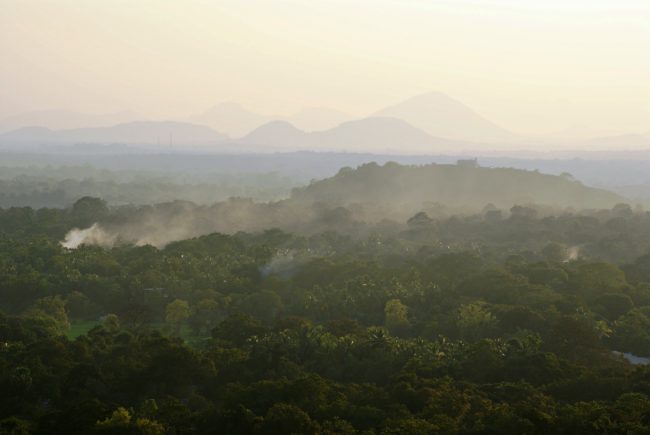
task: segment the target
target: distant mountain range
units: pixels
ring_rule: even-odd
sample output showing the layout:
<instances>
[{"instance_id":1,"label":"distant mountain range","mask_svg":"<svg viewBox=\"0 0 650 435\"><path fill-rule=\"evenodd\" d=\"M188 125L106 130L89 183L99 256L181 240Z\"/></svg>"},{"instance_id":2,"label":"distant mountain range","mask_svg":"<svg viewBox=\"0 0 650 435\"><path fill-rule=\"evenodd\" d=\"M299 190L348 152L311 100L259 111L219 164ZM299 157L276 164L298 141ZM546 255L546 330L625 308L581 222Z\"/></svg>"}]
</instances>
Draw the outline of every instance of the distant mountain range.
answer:
<instances>
[{"instance_id":1,"label":"distant mountain range","mask_svg":"<svg viewBox=\"0 0 650 435\"><path fill-rule=\"evenodd\" d=\"M233 137L242 137L257 128L272 121L285 121L304 131L315 131L329 129L351 119L350 116L333 109L315 107L302 109L291 116L268 116L255 113L236 103L226 102L217 105L200 114L192 116L187 120L193 123L205 125Z\"/></svg>"},{"instance_id":2,"label":"distant mountain range","mask_svg":"<svg viewBox=\"0 0 650 435\"><path fill-rule=\"evenodd\" d=\"M236 103L221 103L204 112L180 121L145 121L137 114L128 112L100 115L92 115L62 110L32 112L0 120L0 144L50 144L67 145L80 144L179 145L222 145L215 150L225 150L225 144L236 150L272 151L283 150L343 150L353 152L414 152L423 153L495 151L517 147L535 151L548 151L548 146L579 149L650 149L650 134L623 135L591 138L583 141L576 136L562 140L560 135L534 139L520 137L486 119L459 101L439 92L432 92L414 97L377 111L365 118L356 119L335 110L324 108L305 108L288 117L261 115L246 109Z\"/></svg>"},{"instance_id":3,"label":"distant mountain range","mask_svg":"<svg viewBox=\"0 0 650 435\"><path fill-rule=\"evenodd\" d=\"M42 127L26 127L6 133L0 135L0 143L24 144L28 143L43 145L108 144L159 145L204 145L215 144L229 140L227 136L205 126L169 121L156 122L148 121L140 121L115 125L110 127L52 130Z\"/></svg>"},{"instance_id":4,"label":"distant mountain range","mask_svg":"<svg viewBox=\"0 0 650 435\"><path fill-rule=\"evenodd\" d=\"M485 143L506 142L513 141L517 136L482 117L462 103L442 93L434 92L414 97L370 114L368 118L392 118L406 122L432 136L456 140ZM188 118L192 122L205 125L235 137L240 137L267 123L275 121L285 121L299 129L309 132L329 130L353 119L349 116L335 110L323 108L306 108L291 116L265 116L250 111L235 103L222 103L201 114Z\"/></svg>"},{"instance_id":5,"label":"distant mountain range","mask_svg":"<svg viewBox=\"0 0 650 435\"><path fill-rule=\"evenodd\" d=\"M305 132L284 121L273 121L259 127L241 139L235 140L206 126L176 122L137 122L122 124L110 127L58 130L54 131L43 127L27 127L0 135L0 144L74 145L79 144L97 144L158 145L166 147L170 145L181 148L187 145L197 145L210 146L212 150L234 149L264 151L275 151L296 149L373 151L436 153L461 150L468 145L446 139L433 137L403 121L391 118L369 118L346 122L332 129L315 132Z\"/></svg>"},{"instance_id":6,"label":"distant mountain range","mask_svg":"<svg viewBox=\"0 0 650 435\"><path fill-rule=\"evenodd\" d=\"M258 128L237 142L247 145L259 145L269 148L335 150L413 152L437 153L447 151L458 151L468 145L446 139L434 137L419 129L412 126L404 121L392 118L375 117L341 123L338 127L326 130L308 133L298 129L289 123L281 121L273 121Z\"/></svg>"},{"instance_id":7,"label":"distant mountain range","mask_svg":"<svg viewBox=\"0 0 650 435\"><path fill-rule=\"evenodd\" d=\"M340 205L355 203L372 203L385 204L406 209L422 207L428 204L441 203L449 206L480 210L489 203L502 208L509 208L516 204L524 205L531 204L581 208L607 208L625 200L618 195L605 190L588 187L568 177L543 174L538 172L507 168L488 168L470 165L433 164L418 166L407 166L389 162L381 166L371 162L355 169L343 168L336 176L314 182L303 188L295 189L291 199L313 202Z\"/></svg>"}]
</instances>

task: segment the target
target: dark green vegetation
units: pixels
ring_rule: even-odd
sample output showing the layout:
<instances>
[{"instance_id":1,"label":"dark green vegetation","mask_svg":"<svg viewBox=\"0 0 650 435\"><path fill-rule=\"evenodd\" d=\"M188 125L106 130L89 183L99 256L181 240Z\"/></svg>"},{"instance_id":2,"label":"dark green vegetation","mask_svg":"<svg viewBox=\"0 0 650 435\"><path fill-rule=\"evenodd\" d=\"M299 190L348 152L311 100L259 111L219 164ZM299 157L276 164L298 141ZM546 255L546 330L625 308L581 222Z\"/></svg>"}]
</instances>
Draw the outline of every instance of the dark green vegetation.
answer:
<instances>
[{"instance_id":1,"label":"dark green vegetation","mask_svg":"<svg viewBox=\"0 0 650 435\"><path fill-rule=\"evenodd\" d=\"M322 179L336 175L341 167L355 167L374 160L386 165L366 164L356 171L344 169L338 176L297 192L297 196L327 201L364 202L376 200L395 205L397 200L413 202L440 202L455 208L481 207L489 202L507 209L516 203L533 203L575 208L608 207L621 200L612 194L574 182L569 173L589 185L602 186L647 203L644 185L650 183L648 162L581 160L527 160L481 157L478 162L486 168L455 168L456 156L384 156L361 154L303 152L254 155L109 154L85 155L66 154L48 155L3 153L0 149L0 206L67 207L82 196L101 197L111 205L132 204L151 204L176 200L190 201L199 204L211 204L232 197L244 197L262 201L273 201L289 197L292 188L304 185L314 178ZM416 168L395 165L392 160L404 165L424 165ZM555 177L534 172L536 167L546 174L564 175ZM434 160L440 165L429 165Z\"/></svg>"},{"instance_id":2,"label":"dark green vegetation","mask_svg":"<svg viewBox=\"0 0 650 435\"><path fill-rule=\"evenodd\" d=\"M318 225L300 233L267 230L255 233L215 234L169 243L163 248L119 243L111 248L83 245L71 251L58 243L70 228L134 220L142 211L134 207L109 208L100 200L85 197L69 209L0 208L0 433L79 434L99 433L170 434L210 433L431 434L565 433L650 433L650 368L631 365L612 350L650 356L650 214L621 205L606 210L550 216L520 205L505 213L488 206L480 215L446 216L434 205L402 222L366 223L352 220L350 208L321 206Z\"/></svg>"},{"instance_id":3,"label":"dark green vegetation","mask_svg":"<svg viewBox=\"0 0 650 435\"><path fill-rule=\"evenodd\" d=\"M455 165L441 165L405 166L390 162L382 166L372 163L361 166L356 169L344 168L334 177L313 183L306 187L294 190L293 198L337 204L362 203L379 203L390 204L394 207L400 204L421 204L425 202L437 202L453 208L464 210L475 210L490 202L499 207L509 207L513 204L531 203L559 207L592 208L609 207L622 200L619 196L608 191L587 187L572 179L571 175L556 176L509 168L485 168L474 166L474 161L468 160Z\"/></svg>"}]
</instances>

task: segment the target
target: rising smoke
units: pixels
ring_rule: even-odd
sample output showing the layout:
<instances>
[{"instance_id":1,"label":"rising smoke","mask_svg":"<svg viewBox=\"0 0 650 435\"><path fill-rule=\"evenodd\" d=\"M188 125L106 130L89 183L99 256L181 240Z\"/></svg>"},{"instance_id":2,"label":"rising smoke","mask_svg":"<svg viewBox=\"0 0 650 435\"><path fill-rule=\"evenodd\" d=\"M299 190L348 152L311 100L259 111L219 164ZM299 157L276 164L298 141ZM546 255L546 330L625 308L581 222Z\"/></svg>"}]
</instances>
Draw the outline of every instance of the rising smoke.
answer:
<instances>
[{"instance_id":1,"label":"rising smoke","mask_svg":"<svg viewBox=\"0 0 650 435\"><path fill-rule=\"evenodd\" d=\"M63 241L60 242L63 247L70 249L77 249L81 244L96 245L104 247L109 247L113 246L117 238L117 235L106 232L99 224L95 223L90 228L82 229L74 228L67 233Z\"/></svg>"}]
</instances>

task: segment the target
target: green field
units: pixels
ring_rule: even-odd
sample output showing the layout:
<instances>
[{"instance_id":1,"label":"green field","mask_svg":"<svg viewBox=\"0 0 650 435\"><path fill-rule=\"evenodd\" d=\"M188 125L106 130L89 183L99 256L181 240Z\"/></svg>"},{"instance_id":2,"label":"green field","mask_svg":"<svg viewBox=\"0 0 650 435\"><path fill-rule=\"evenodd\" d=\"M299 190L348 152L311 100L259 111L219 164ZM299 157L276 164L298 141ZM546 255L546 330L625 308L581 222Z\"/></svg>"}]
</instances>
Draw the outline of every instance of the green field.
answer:
<instances>
[{"instance_id":1,"label":"green field","mask_svg":"<svg viewBox=\"0 0 650 435\"><path fill-rule=\"evenodd\" d=\"M76 321L71 324L70 329L66 333L66 337L73 340L82 335L86 333L94 327L102 323L96 320L92 320L90 321Z\"/></svg>"}]
</instances>

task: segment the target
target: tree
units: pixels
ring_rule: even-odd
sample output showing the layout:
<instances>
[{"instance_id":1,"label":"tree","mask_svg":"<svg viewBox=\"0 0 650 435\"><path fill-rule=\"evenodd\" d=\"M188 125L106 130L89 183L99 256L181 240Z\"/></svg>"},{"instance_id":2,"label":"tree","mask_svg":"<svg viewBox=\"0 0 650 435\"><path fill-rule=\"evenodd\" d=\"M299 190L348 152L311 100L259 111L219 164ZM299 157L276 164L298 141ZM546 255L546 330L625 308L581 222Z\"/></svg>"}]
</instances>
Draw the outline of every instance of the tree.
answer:
<instances>
[{"instance_id":1,"label":"tree","mask_svg":"<svg viewBox=\"0 0 650 435\"><path fill-rule=\"evenodd\" d=\"M595 311L603 314L608 320L615 320L629 311L635 306L631 298L625 294L619 293L606 293L596 298L594 302L595 306L596 306Z\"/></svg>"},{"instance_id":2,"label":"tree","mask_svg":"<svg viewBox=\"0 0 650 435\"><path fill-rule=\"evenodd\" d=\"M268 290L263 290L263 291L252 293L241 301L237 306L241 311L268 324L274 321L282 309L282 300L275 292Z\"/></svg>"},{"instance_id":3,"label":"tree","mask_svg":"<svg viewBox=\"0 0 650 435\"><path fill-rule=\"evenodd\" d=\"M608 293L620 293L627 284L624 272L616 266L612 264L601 262L581 264L576 271L571 275L569 285L573 289L580 295L588 299L593 299L600 295Z\"/></svg>"},{"instance_id":4,"label":"tree","mask_svg":"<svg viewBox=\"0 0 650 435\"><path fill-rule=\"evenodd\" d=\"M62 297L57 295L43 298L37 300L32 308L28 312L28 314L34 317L42 317L52 320L58 334L62 335L70 328L70 324L65 307L65 302Z\"/></svg>"},{"instance_id":5,"label":"tree","mask_svg":"<svg viewBox=\"0 0 650 435\"><path fill-rule=\"evenodd\" d=\"M498 269L489 270L467 280L461 284L459 289L463 295L467 295L481 298L492 303L502 303L512 304L520 302L521 296L525 293L528 288L528 283L525 277L517 274L513 274L506 270Z\"/></svg>"},{"instance_id":6,"label":"tree","mask_svg":"<svg viewBox=\"0 0 650 435\"><path fill-rule=\"evenodd\" d=\"M70 314L71 317L75 319L89 319L96 318L98 313L98 309L97 305L90 301L88 297L82 293L77 291L72 291L67 296L65 305Z\"/></svg>"},{"instance_id":7,"label":"tree","mask_svg":"<svg viewBox=\"0 0 650 435\"><path fill-rule=\"evenodd\" d=\"M399 299L392 299L386 302L384 310L385 318L385 325L392 334L399 335L404 334L410 327L410 323L408 319L408 307L402 303Z\"/></svg>"},{"instance_id":8,"label":"tree","mask_svg":"<svg viewBox=\"0 0 650 435\"><path fill-rule=\"evenodd\" d=\"M81 227L87 227L105 217L108 213L108 207L105 201L99 198L87 196L84 196L76 201L73 205L71 210L72 216L72 221L73 225Z\"/></svg>"},{"instance_id":9,"label":"tree","mask_svg":"<svg viewBox=\"0 0 650 435\"><path fill-rule=\"evenodd\" d=\"M309 415L300 408L294 405L286 403L277 403L268 410L261 425L261 433L266 434L303 434L305 435L318 433L318 425L312 421Z\"/></svg>"},{"instance_id":10,"label":"tree","mask_svg":"<svg viewBox=\"0 0 650 435\"><path fill-rule=\"evenodd\" d=\"M186 300L177 299L172 302L168 304L165 310L166 314L165 320L173 327L175 334L179 334L182 322L189 318L191 314L189 303Z\"/></svg>"},{"instance_id":11,"label":"tree","mask_svg":"<svg viewBox=\"0 0 650 435\"><path fill-rule=\"evenodd\" d=\"M510 209L511 215L511 219L531 220L536 218L538 214L537 210L533 208L519 205L515 205Z\"/></svg>"},{"instance_id":12,"label":"tree","mask_svg":"<svg viewBox=\"0 0 650 435\"><path fill-rule=\"evenodd\" d=\"M496 324L496 318L488 309L484 303L477 302L463 305L458 309L458 324L462 338L474 340L483 337L484 337L490 333Z\"/></svg>"},{"instance_id":13,"label":"tree","mask_svg":"<svg viewBox=\"0 0 650 435\"><path fill-rule=\"evenodd\" d=\"M120 327L120 324L118 316L114 314L109 314L104 317L103 323L103 327L108 331L111 333L115 333L119 331Z\"/></svg>"},{"instance_id":14,"label":"tree","mask_svg":"<svg viewBox=\"0 0 650 435\"><path fill-rule=\"evenodd\" d=\"M0 434L15 435L30 435L32 432L29 422L23 420L16 417L11 417L0 420Z\"/></svg>"},{"instance_id":15,"label":"tree","mask_svg":"<svg viewBox=\"0 0 650 435\"><path fill-rule=\"evenodd\" d=\"M266 330L259 321L245 314L238 313L230 316L213 329L212 333L213 339L225 341L237 346L243 345L247 339L253 336L263 334Z\"/></svg>"},{"instance_id":16,"label":"tree","mask_svg":"<svg viewBox=\"0 0 650 435\"><path fill-rule=\"evenodd\" d=\"M409 228L417 230L418 229L428 229L432 227L434 221L424 212L419 212L407 220L407 224Z\"/></svg>"},{"instance_id":17,"label":"tree","mask_svg":"<svg viewBox=\"0 0 650 435\"><path fill-rule=\"evenodd\" d=\"M648 356L650 353L650 319L641 309L634 309L617 319L614 323L614 330L610 340L610 344L614 349L626 352L631 352L640 356Z\"/></svg>"},{"instance_id":18,"label":"tree","mask_svg":"<svg viewBox=\"0 0 650 435\"><path fill-rule=\"evenodd\" d=\"M111 427L127 427L131 424L132 417L130 413L126 408L122 407L118 407L111 415L111 416L101 421L97 421L97 426L106 428Z\"/></svg>"},{"instance_id":19,"label":"tree","mask_svg":"<svg viewBox=\"0 0 650 435\"><path fill-rule=\"evenodd\" d=\"M586 351L599 348L600 342L600 334L596 324L584 316L562 316L555 324L550 336L549 343L558 354L569 357L575 361L579 357L588 357Z\"/></svg>"},{"instance_id":20,"label":"tree","mask_svg":"<svg viewBox=\"0 0 650 435\"><path fill-rule=\"evenodd\" d=\"M97 421L96 428L99 433L129 433L145 435L162 435L166 432L164 426L158 422L147 418L138 418L134 419L130 411L123 407L118 407L109 417L103 420Z\"/></svg>"},{"instance_id":21,"label":"tree","mask_svg":"<svg viewBox=\"0 0 650 435\"><path fill-rule=\"evenodd\" d=\"M210 330L224 318L224 310L220 303L210 298L204 298L194 305L192 315L189 320L190 327L192 328L192 331L196 336Z\"/></svg>"},{"instance_id":22,"label":"tree","mask_svg":"<svg viewBox=\"0 0 650 435\"><path fill-rule=\"evenodd\" d=\"M567 257L567 247L559 243L552 242L546 245L542 250L542 254L545 258L547 260L551 262L560 262L564 261Z\"/></svg>"}]
</instances>

